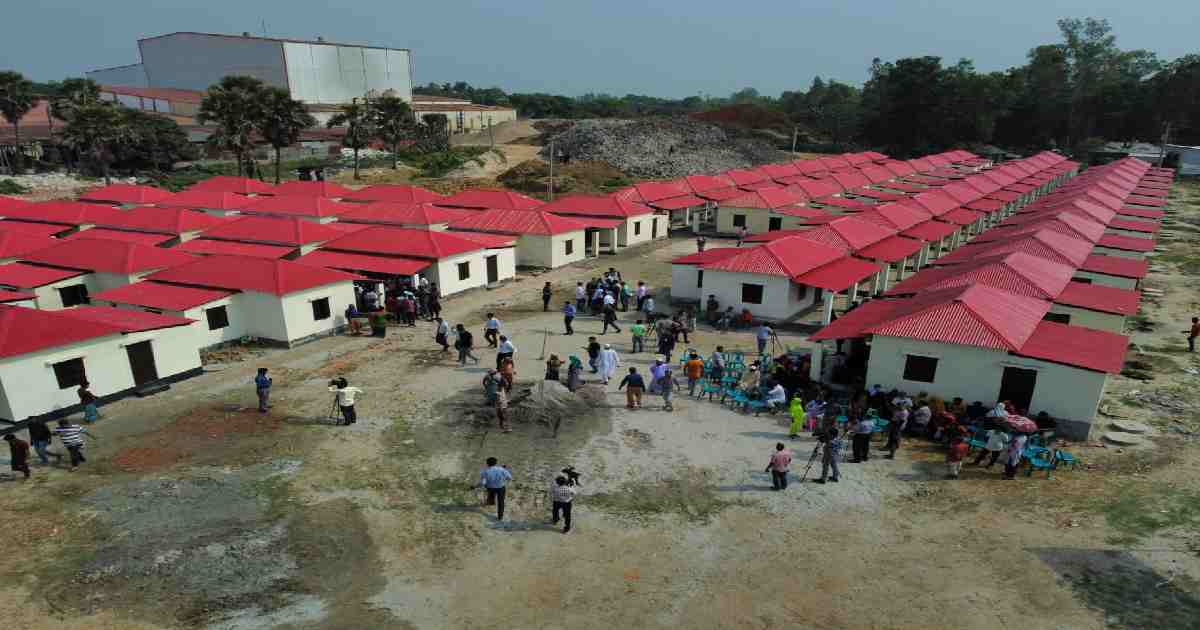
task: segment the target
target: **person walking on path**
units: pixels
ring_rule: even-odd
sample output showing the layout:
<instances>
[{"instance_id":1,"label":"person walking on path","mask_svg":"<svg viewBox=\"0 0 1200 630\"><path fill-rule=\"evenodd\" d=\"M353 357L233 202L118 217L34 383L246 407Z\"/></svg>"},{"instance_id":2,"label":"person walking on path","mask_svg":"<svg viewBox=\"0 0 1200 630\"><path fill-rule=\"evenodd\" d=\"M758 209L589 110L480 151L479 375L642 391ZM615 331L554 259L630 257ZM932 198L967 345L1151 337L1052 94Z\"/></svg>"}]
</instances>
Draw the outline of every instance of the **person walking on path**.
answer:
<instances>
[{"instance_id":1,"label":"person walking on path","mask_svg":"<svg viewBox=\"0 0 1200 630\"><path fill-rule=\"evenodd\" d=\"M572 324L577 314L577 309L575 305L570 302L565 302L563 307L564 329L565 330L564 335L573 335L574 332Z\"/></svg>"},{"instance_id":2,"label":"person walking on path","mask_svg":"<svg viewBox=\"0 0 1200 630\"><path fill-rule=\"evenodd\" d=\"M680 383L674 376L672 369L664 364L664 369L661 377L658 382L659 391L664 400L663 411L673 412L673 399L674 393L680 389Z\"/></svg>"},{"instance_id":3,"label":"person walking on path","mask_svg":"<svg viewBox=\"0 0 1200 630\"><path fill-rule=\"evenodd\" d=\"M627 375L619 382L618 390L625 389L628 409L637 409L641 407L643 394L645 390L645 383L642 375L638 373L636 367L630 367Z\"/></svg>"},{"instance_id":4,"label":"person walking on path","mask_svg":"<svg viewBox=\"0 0 1200 630\"><path fill-rule=\"evenodd\" d=\"M83 418L86 423L93 423L101 417L98 411L98 399L90 390L90 383L84 379L77 391L77 395L83 408Z\"/></svg>"},{"instance_id":5,"label":"person walking on path","mask_svg":"<svg viewBox=\"0 0 1200 630\"><path fill-rule=\"evenodd\" d=\"M633 291L626 281L622 281L620 285L620 298L621 308L623 312L628 312L630 302L633 297Z\"/></svg>"},{"instance_id":6,"label":"person walking on path","mask_svg":"<svg viewBox=\"0 0 1200 630\"><path fill-rule=\"evenodd\" d=\"M440 317L441 309L439 297L438 297L436 285L431 285L431 293L429 297L429 304L428 308L430 316L434 318Z\"/></svg>"},{"instance_id":7,"label":"person walking on path","mask_svg":"<svg viewBox=\"0 0 1200 630\"><path fill-rule=\"evenodd\" d=\"M49 457L52 456L56 458L58 462L62 462L62 455L58 453L49 452L49 447L52 441L52 433L43 420L34 420L27 425L30 441L39 458L40 462L44 465L49 463Z\"/></svg>"},{"instance_id":8,"label":"person walking on path","mask_svg":"<svg viewBox=\"0 0 1200 630\"><path fill-rule=\"evenodd\" d=\"M588 337L588 342L586 349L589 359L589 366L593 374L599 372L598 365L599 358L602 348L594 336Z\"/></svg>"},{"instance_id":9,"label":"person walking on path","mask_svg":"<svg viewBox=\"0 0 1200 630\"><path fill-rule=\"evenodd\" d=\"M635 324L631 325L631 334L632 348L631 353L636 354L644 351L645 347L644 345L646 330L643 320L638 319Z\"/></svg>"},{"instance_id":10,"label":"person walking on path","mask_svg":"<svg viewBox=\"0 0 1200 630\"><path fill-rule=\"evenodd\" d=\"M827 480L836 483L839 481L839 464L841 451L843 443L838 434L838 429L836 427L828 429L827 438L823 445L822 462L822 473L819 479L814 480L815 483L824 484ZM833 476L827 476L831 469Z\"/></svg>"},{"instance_id":11,"label":"person walking on path","mask_svg":"<svg viewBox=\"0 0 1200 630\"><path fill-rule=\"evenodd\" d=\"M1012 437L1005 455L1005 470L1002 478L1006 480L1012 480L1014 479L1022 457L1027 438L1026 434L1017 434Z\"/></svg>"},{"instance_id":12,"label":"person walking on path","mask_svg":"<svg viewBox=\"0 0 1200 630\"><path fill-rule=\"evenodd\" d=\"M268 369L260 367L254 380L258 402L258 408L261 413L266 413L270 406L269 402L271 386L274 380L268 374Z\"/></svg>"},{"instance_id":13,"label":"person walking on path","mask_svg":"<svg viewBox=\"0 0 1200 630\"><path fill-rule=\"evenodd\" d=\"M15 435L10 433L4 436L4 440L8 443L10 450L10 463L11 469L15 472L22 472L25 480L29 479L31 474L28 460L30 447L28 443L20 439Z\"/></svg>"},{"instance_id":14,"label":"person walking on path","mask_svg":"<svg viewBox=\"0 0 1200 630\"><path fill-rule=\"evenodd\" d=\"M506 360L512 361L515 354L515 346L507 337L503 335L499 337L499 345L497 349L496 361L497 369L500 369L503 364Z\"/></svg>"},{"instance_id":15,"label":"person walking on path","mask_svg":"<svg viewBox=\"0 0 1200 630\"><path fill-rule=\"evenodd\" d=\"M664 355L664 362L670 363L672 354L676 344L675 338L670 320L663 319L656 324L656 332L658 340L658 353Z\"/></svg>"},{"instance_id":16,"label":"person walking on path","mask_svg":"<svg viewBox=\"0 0 1200 630\"><path fill-rule=\"evenodd\" d=\"M622 332L621 328L617 325L617 314L612 304L603 306L603 326L601 334L606 334L607 330L611 327L618 333Z\"/></svg>"},{"instance_id":17,"label":"person walking on path","mask_svg":"<svg viewBox=\"0 0 1200 630\"><path fill-rule=\"evenodd\" d=\"M488 313L484 328L484 337L490 348L496 348L498 345L498 339L500 332L501 322L497 319L493 313Z\"/></svg>"},{"instance_id":18,"label":"person walking on path","mask_svg":"<svg viewBox=\"0 0 1200 630\"><path fill-rule=\"evenodd\" d=\"M548 312L548 306L552 298L552 287L550 282L545 282L541 292L543 307L543 312Z\"/></svg>"},{"instance_id":19,"label":"person walking on path","mask_svg":"<svg viewBox=\"0 0 1200 630\"><path fill-rule=\"evenodd\" d=\"M797 439L804 430L806 415L805 408L802 397L798 394L792 398L788 408L792 420L789 429L789 439Z\"/></svg>"},{"instance_id":20,"label":"person walking on path","mask_svg":"<svg viewBox=\"0 0 1200 630\"><path fill-rule=\"evenodd\" d=\"M512 380L497 372L497 384L495 402L495 407L499 431L506 433L511 432L511 428L508 421L508 410L509 397L512 387Z\"/></svg>"},{"instance_id":21,"label":"person walking on path","mask_svg":"<svg viewBox=\"0 0 1200 630\"><path fill-rule=\"evenodd\" d=\"M572 522L572 504L577 492L575 487L571 485L565 476L558 475L550 487L549 493L552 504L552 525L557 525L561 515L564 522L562 533L566 534L571 530Z\"/></svg>"},{"instance_id":22,"label":"person walking on path","mask_svg":"<svg viewBox=\"0 0 1200 630\"><path fill-rule=\"evenodd\" d=\"M988 432L985 448L980 451L977 457L973 460L972 465L979 466L985 458L991 456L986 467L991 468L997 461L1002 453L1007 448L1010 437L1006 432L998 429L993 429Z\"/></svg>"},{"instance_id":23,"label":"person walking on path","mask_svg":"<svg viewBox=\"0 0 1200 630\"><path fill-rule=\"evenodd\" d=\"M765 354L768 341L769 341L774 334L773 330L765 321L760 323L756 336L758 353L760 356Z\"/></svg>"},{"instance_id":24,"label":"person walking on path","mask_svg":"<svg viewBox=\"0 0 1200 630\"><path fill-rule=\"evenodd\" d=\"M448 323L440 317L435 318L436 323L435 336L435 342L442 346L442 352L445 353L449 351L449 345L448 338L450 330Z\"/></svg>"},{"instance_id":25,"label":"person walking on path","mask_svg":"<svg viewBox=\"0 0 1200 630\"><path fill-rule=\"evenodd\" d=\"M637 283L636 294L636 306L638 311L643 311L644 303L648 293L648 288L644 281L640 281Z\"/></svg>"},{"instance_id":26,"label":"person walking on path","mask_svg":"<svg viewBox=\"0 0 1200 630\"><path fill-rule=\"evenodd\" d=\"M587 291L582 282L577 282L577 285L575 289L576 309L578 311L584 310L587 303Z\"/></svg>"},{"instance_id":27,"label":"person walking on path","mask_svg":"<svg viewBox=\"0 0 1200 630\"><path fill-rule=\"evenodd\" d=\"M701 382L704 372L704 362L697 353L691 353L688 360L685 364L685 374L688 383L689 395L694 397L697 384Z\"/></svg>"},{"instance_id":28,"label":"person walking on path","mask_svg":"<svg viewBox=\"0 0 1200 630\"><path fill-rule=\"evenodd\" d=\"M68 451L70 458L70 470L74 471L80 464L87 461L82 452L84 444L83 435L88 432L83 426L70 424L69 419L63 418L58 421L58 426L53 432L58 435L64 446Z\"/></svg>"},{"instance_id":29,"label":"person walking on path","mask_svg":"<svg viewBox=\"0 0 1200 630\"><path fill-rule=\"evenodd\" d=\"M893 415L891 421L888 425L888 441L884 448L889 451L885 459L894 459L895 452L900 446L903 433L908 423L909 417L909 413L906 405L899 405Z\"/></svg>"},{"instance_id":30,"label":"person walking on path","mask_svg":"<svg viewBox=\"0 0 1200 630\"><path fill-rule=\"evenodd\" d=\"M1188 336L1188 340L1189 352L1195 352L1195 341L1198 336L1200 336L1200 317L1192 317L1190 329L1186 332Z\"/></svg>"},{"instance_id":31,"label":"person walking on path","mask_svg":"<svg viewBox=\"0 0 1200 630\"><path fill-rule=\"evenodd\" d=\"M350 386L344 377L340 377L329 387L329 391L334 392L336 399L336 403L340 409L343 421L341 424L348 425L355 424L357 419L355 405L357 395L363 394L363 390L359 388Z\"/></svg>"},{"instance_id":32,"label":"person walking on path","mask_svg":"<svg viewBox=\"0 0 1200 630\"><path fill-rule=\"evenodd\" d=\"M853 433L852 440L852 463L860 463L869 461L870 442L871 436L875 429L874 422L868 418L863 417L859 417L851 424Z\"/></svg>"},{"instance_id":33,"label":"person walking on path","mask_svg":"<svg viewBox=\"0 0 1200 630\"><path fill-rule=\"evenodd\" d=\"M478 487L484 488L486 492L486 505L497 505L497 520L503 520L505 504L506 488L507 484L512 481L513 477L508 466L499 466L496 457L487 457L486 462L487 467L481 472Z\"/></svg>"},{"instance_id":34,"label":"person walking on path","mask_svg":"<svg viewBox=\"0 0 1200 630\"><path fill-rule=\"evenodd\" d=\"M963 460L965 457L968 449L968 445L961 438L956 436L951 442L947 455L948 478L954 479L958 479L960 474Z\"/></svg>"},{"instance_id":35,"label":"person walking on path","mask_svg":"<svg viewBox=\"0 0 1200 630\"><path fill-rule=\"evenodd\" d=\"M697 253L704 252L706 245L706 240L704 236L699 236L696 240L697 249Z\"/></svg>"},{"instance_id":36,"label":"person walking on path","mask_svg":"<svg viewBox=\"0 0 1200 630\"><path fill-rule=\"evenodd\" d=\"M770 457L766 471L771 474L773 490L778 491L786 489L788 484L788 473L792 458L791 451L785 447L784 443L776 443L775 450Z\"/></svg>"},{"instance_id":37,"label":"person walking on path","mask_svg":"<svg viewBox=\"0 0 1200 630\"><path fill-rule=\"evenodd\" d=\"M599 354L597 362L598 371L603 383L608 384L620 362L617 352L612 348L611 344L605 344L603 349Z\"/></svg>"},{"instance_id":38,"label":"person walking on path","mask_svg":"<svg viewBox=\"0 0 1200 630\"><path fill-rule=\"evenodd\" d=\"M479 363L479 358L472 353L473 345L473 335L461 324L457 324L456 327L457 336L454 345L458 352L458 359L460 366L464 366L468 357L472 359L476 365Z\"/></svg>"}]
</instances>

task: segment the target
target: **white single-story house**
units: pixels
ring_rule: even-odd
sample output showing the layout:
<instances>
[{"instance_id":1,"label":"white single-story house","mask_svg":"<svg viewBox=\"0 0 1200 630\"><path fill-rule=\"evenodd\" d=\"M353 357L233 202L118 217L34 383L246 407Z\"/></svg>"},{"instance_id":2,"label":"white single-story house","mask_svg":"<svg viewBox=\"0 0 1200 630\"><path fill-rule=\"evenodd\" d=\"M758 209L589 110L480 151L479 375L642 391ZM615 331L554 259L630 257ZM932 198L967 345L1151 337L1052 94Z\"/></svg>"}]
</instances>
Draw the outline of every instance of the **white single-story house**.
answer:
<instances>
[{"instance_id":1,"label":"white single-story house","mask_svg":"<svg viewBox=\"0 0 1200 630\"><path fill-rule=\"evenodd\" d=\"M338 223L347 224L384 225L388 226L415 229L446 230L449 223L471 216L475 212L468 210L440 207L429 203L403 204L392 202L372 202L338 216Z\"/></svg>"},{"instance_id":2,"label":"white single-story house","mask_svg":"<svg viewBox=\"0 0 1200 630\"><path fill-rule=\"evenodd\" d=\"M668 231L665 227L666 218L655 214L654 209L644 204L614 194L603 196L581 195L570 195L558 198L537 209L566 217L587 221L597 219L622 221L616 228L616 246L621 247L629 247L668 236ZM612 250L608 232L602 229L599 233L599 246L601 250Z\"/></svg>"},{"instance_id":3,"label":"white single-story house","mask_svg":"<svg viewBox=\"0 0 1200 630\"><path fill-rule=\"evenodd\" d=\"M575 219L537 210L486 210L449 224L450 233L468 238L475 233L507 236L516 239L516 264L523 267L555 268L583 260L587 257L599 255L599 233L591 229L599 222L603 222L605 230L609 231L608 241L615 254L616 228L621 222L615 219Z\"/></svg>"},{"instance_id":4,"label":"white single-story house","mask_svg":"<svg viewBox=\"0 0 1200 630\"><path fill-rule=\"evenodd\" d=\"M291 255L302 255L315 249L324 243L342 237L346 232L327 225L293 217L248 216L226 222L219 226L206 230L200 234L198 240L216 240L286 247L298 250Z\"/></svg>"},{"instance_id":5,"label":"white single-story house","mask_svg":"<svg viewBox=\"0 0 1200 630\"><path fill-rule=\"evenodd\" d=\"M17 262L0 266L0 289L15 290L32 294L34 307L41 310L58 310L88 303L89 294L88 283L90 274L84 271L40 266Z\"/></svg>"},{"instance_id":6,"label":"white single-story house","mask_svg":"<svg viewBox=\"0 0 1200 630\"><path fill-rule=\"evenodd\" d=\"M154 272L194 261L196 257L179 251L130 242L80 237L63 240L52 247L28 254L22 257L23 262L44 267L85 272L83 279L88 295L133 283Z\"/></svg>"}]
</instances>

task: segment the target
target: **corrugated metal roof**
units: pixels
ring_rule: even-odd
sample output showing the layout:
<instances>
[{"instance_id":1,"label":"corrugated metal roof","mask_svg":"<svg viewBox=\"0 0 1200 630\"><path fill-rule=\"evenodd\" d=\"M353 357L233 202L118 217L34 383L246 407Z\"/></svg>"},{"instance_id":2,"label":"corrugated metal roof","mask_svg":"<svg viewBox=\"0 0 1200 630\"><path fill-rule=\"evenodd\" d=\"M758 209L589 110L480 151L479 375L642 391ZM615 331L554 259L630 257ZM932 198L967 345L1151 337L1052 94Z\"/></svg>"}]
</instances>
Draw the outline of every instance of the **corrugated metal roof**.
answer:
<instances>
[{"instance_id":1,"label":"corrugated metal roof","mask_svg":"<svg viewBox=\"0 0 1200 630\"><path fill-rule=\"evenodd\" d=\"M1043 321L1016 354L1024 356L1107 373L1118 373L1122 370L1129 341L1127 337L1109 332L1082 327Z\"/></svg>"},{"instance_id":2,"label":"corrugated metal roof","mask_svg":"<svg viewBox=\"0 0 1200 630\"><path fill-rule=\"evenodd\" d=\"M978 221L985 214L966 208L959 208L939 216L937 220L961 226L969 225Z\"/></svg>"},{"instance_id":3,"label":"corrugated metal roof","mask_svg":"<svg viewBox=\"0 0 1200 630\"><path fill-rule=\"evenodd\" d=\"M410 276L430 266L430 260L413 259L391 256L380 256L323 250L317 250L300 257L296 261L300 263L335 269L340 269L350 271L376 273L398 276Z\"/></svg>"},{"instance_id":4,"label":"corrugated metal roof","mask_svg":"<svg viewBox=\"0 0 1200 630\"><path fill-rule=\"evenodd\" d=\"M1080 271L1089 272L1120 277L1140 279L1146 277L1149 265L1148 261L1125 257L1094 254L1087 257L1079 268Z\"/></svg>"},{"instance_id":5,"label":"corrugated metal roof","mask_svg":"<svg viewBox=\"0 0 1200 630\"><path fill-rule=\"evenodd\" d=\"M1060 294L1053 300L1057 303L1095 311L1118 314L1126 316L1136 314L1139 308L1140 292L1136 291L1096 284L1077 282L1070 282Z\"/></svg>"},{"instance_id":6,"label":"corrugated metal roof","mask_svg":"<svg viewBox=\"0 0 1200 630\"><path fill-rule=\"evenodd\" d=\"M801 204L807 199L793 192L779 187L769 187L745 193L738 197L723 201L719 205L723 208L745 208L772 209Z\"/></svg>"},{"instance_id":7,"label":"corrugated metal roof","mask_svg":"<svg viewBox=\"0 0 1200 630\"><path fill-rule=\"evenodd\" d=\"M976 245L968 245L935 261L936 265L962 263L981 256L993 255L1019 251L1077 267L1091 254L1093 244L1081 239L1075 238L1049 230L1042 229L1010 240Z\"/></svg>"},{"instance_id":8,"label":"corrugated metal roof","mask_svg":"<svg viewBox=\"0 0 1200 630\"><path fill-rule=\"evenodd\" d=\"M243 177L227 176L215 176L208 179L198 182L187 189L188 192L223 192L244 194L270 193L274 187L262 181Z\"/></svg>"},{"instance_id":9,"label":"corrugated metal roof","mask_svg":"<svg viewBox=\"0 0 1200 630\"><path fill-rule=\"evenodd\" d=\"M670 264L705 265L714 262L726 259L737 255L746 252L744 248L731 247L729 248L714 248L679 257L672 260Z\"/></svg>"},{"instance_id":10,"label":"corrugated metal roof","mask_svg":"<svg viewBox=\"0 0 1200 630\"><path fill-rule=\"evenodd\" d=\"M941 191L951 196L960 204L966 204L974 201L984 196L982 192L971 186L963 182L951 182L940 188Z\"/></svg>"},{"instance_id":11,"label":"corrugated metal roof","mask_svg":"<svg viewBox=\"0 0 1200 630\"><path fill-rule=\"evenodd\" d=\"M796 180L794 184L789 184L785 189L799 192L809 199L822 198L838 194L842 191L835 181L829 180L805 179L803 180Z\"/></svg>"},{"instance_id":12,"label":"corrugated metal roof","mask_svg":"<svg viewBox=\"0 0 1200 630\"><path fill-rule=\"evenodd\" d=\"M124 211L111 206L94 203L87 203L72 201L55 200L28 204L22 207L11 208L3 213L6 219L77 226L82 225L98 225L109 224L119 220L124 215Z\"/></svg>"},{"instance_id":13,"label":"corrugated metal roof","mask_svg":"<svg viewBox=\"0 0 1200 630\"><path fill-rule=\"evenodd\" d=\"M648 204L655 208L666 210L676 210L691 207L698 207L706 205L707 201L701 198L691 195L686 195L682 196L657 201Z\"/></svg>"},{"instance_id":14,"label":"corrugated metal roof","mask_svg":"<svg viewBox=\"0 0 1200 630\"><path fill-rule=\"evenodd\" d=\"M335 201L328 198L306 195L293 195L277 194L273 196L251 199L240 209L247 214L280 215L294 217L316 217L320 218L335 217L362 208L359 204Z\"/></svg>"},{"instance_id":15,"label":"corrugated metal roof","mask_svg":"<svg viewBox=\"0 0 1200 630\"><path fill-rule=\"evenodd\" d=\"M1150 221L1143 221L1120 219L1115 218L1107 224L1109 228L1145 233L1153 235L1160 231L1160 227L1158 223Z\"/></svg>"},{"instance_id":16,"label":"corrugated metal roof","mask_svg":"<svg viewBox=\"0 0 1200 630\"><path fill-rule=\"evenodd\" d=\"M45 236L4 229L0 223L0 259L15 258L24 254L42 250L56 243L56 240Z\"/></svg>"},{"instance_id":17,"label":"corrugated metal roof","mask_svg":"<svg viewBox=\"0 0 1200 630\"><path fill-rule=\"evenodd\" d=\"M217 255L198 258L193 262L168 269L148 276L146 280L229 290L246 290L282 296L312 288L360 279L355 275L290 261L260 258Z\"/></svg>"},{"instance_id":18,"label":"corrugated metal roof","mask_svg":"<svg viewBox=\"0 0 1200 630\"><path fill-rule=\"evenodd\" d=\"M1120 215L1131 216L1157 220L1166 216L1165 211L1131 207L1122 207L1116 212Z\"/></svg>"},{"instance_id":19,"label":"corrugated metal roof","mask_svg":"<svg viewBox=\"0 0 1200 630\"><path fill-rule=\"evenodd\" d=\"M469 210L439 207L429 203L407 204L392 202L373 202L338 216L338 222L391 225L428 225L448 223L471 216L474 212Z\"/></svg>"},{"instance_id":20,"label":"corrugated metal roof","mask_svg":"<svg viewBox=\"0 0 1200 630\"><path fill-rule=\"evenodd\" d=\"M62 311L46 311L16 306L0 305L0 359L27 354L41 350L71 345L79 342L122 333L119 329L109 325L71 318Z\"/></svg>"},{"instance_id":21,"label":"corrugated metal roof","mask_svg":"<svg viewBox=\"0 0 1200 630\"><path fill-rule=\"evenodd\" d=\"M1144 253L1153 251L1156 242L1152 239L1106 234L1097 241L1096 246L1105 248Z\"/></svg>"},{"instance_id":22,"label":"corrugated metal roof","mask_svg":"<svg viewBox=\"0 0 1200 630\"><path fill-rule=\"evenodd\" d=\"M171 249L199 255L224 255L254 257L270 259L277 259L282 258L295 250L296 246L286 246L270 245L229 241L196 239L182 243Z\"/></svg>"},{"instance_id":23,"label":"corrugated metal roof","mask_svg":"<svg viewBox=\"0 0 1200 630\"><path fill-rule=\"evenodd\" d=\"M273 187L270 193L281 196L301 196L335 198L346 197L354 193L352 189L330 181L304 181L296 180L282 183Z\"/></svg>"},{"instance_id":24,"label":"corrugated metal roof","mask_svg":"<svg viewBox=\"0 0 1200 630\"><path fill-rule=\"evenodd\" d=\"M397 228L380 226L367 229L348 235L325 244L324 249L415 258L439 259L484 249L482 245L469 239L468 235L449 234L445 232Z\"/></svg>"},{"instance_id":25,"label":"corrugated metal roof","mask_svg":"<svg viewBox=\"0 0 1200 630\"><path fill-rule=\"evenodd\" d=\"M194 257L179 251L131 242L81 237L75 239L63 240L44 249L22 255L24 261L70 269L121 274L132 274L153 270L169 268L192 262Z\"/></svg>"},{"instance_id":26,"label":"corrugated metal roof","mask_svg":"<svg viewBox=\"0 0 1200 630\"><path fill-rule=\"evenodd\" d=\"M883 240L895 234L897 230L851 216L842 216L804 233L801 237L824 243L837 248L847 253L852 253Z\"/></svg>"},{"instance_id":27,"label":"corrugated metal roof","mask_svg":"<svg viewBox=\"0 0 1200 630\"><path fill-rule=\"evenodd\" d=\"M537 208L544 204L539 200L510 191L483 189L470 189L438 200L434 203L441 206L483 210L488 209L510 209L527 210Z\"/></svg>"},{"instance_id":28,"label":"corrugated metal roof","mask_svg":"<svg viewBox=\"0 0 1200 630\"><path fill-rule=\"evenodd\" d=\"M732 169L723 173L723 175L728 177L734 181L735 185L740 187L772 179L767 173L757 169Z\"/></svg>"},{"instance_id":29,"label":"corrugated metal roof","mask_svg":"<svg viewBox=\"0 0 1200 630\"><path fill-rule=\"evenodd\" d=\"M900 283L886 293L890 295L905 295L967 285L981 285L1003 290L1018 295L1042 299L1055 299L1071 281L1075 267L1020 252L1015 252L996 256L985 256L965 264L926 268Z\"/></svg>"},{"instance_id":30,"label":"corrugated metal roof","mask_svg":"<svg viewBox=\"0 0 1200 630\"><path fill-rule=\"evenodd\" d=\"M874 334L918 339L926 341L1008 350L1015 350L1021 347L1031 336L1050 306L1048 301L1020 296L981 285L970 286L924 293L908 300L908 304L892 312L888 320L871 327L868 331Z\"/></svg>"},{"instance_id":31,"label":"corrugated metal roof","mask_svg":"<svg viewBox=\"0 0 1200 630\"><path fill-rule=\"evenodd\" d=\"M841 251L822 244L801 240L797 236L773 241L769 243L745 249L743 253L706 265L706 269L711 269L720 271L792 277L796 277L821 266L844 257Z\"/></svg>"},{"instance_id":32,"label":"corrugated metal roof","mask_svg":"<svg viewBox=\"0 0 1200 630\"><path fill-rule=\"evenodd\" d=\"M522 210L502 210L493 209L474 213L470 216L453 222L449 224L450 229L455 230L486 232L520 235L555 235L586 230L592 223L588 220L580 220L540 211Z\"/></svg>"},{"instance_id":33,"label":"corrugated metal roof","mask_svg":"<svg viewBox=\"0 0 1200 630\"><path fill-rule=\"evenodd\" d=\"M937 242L958 231L959 227L951 224L932 220L929 220L902 231L901 235L929 242Z\"/></svg>"},{"instance_id":34,"label":"corrugated metal roof","mask_svg":"<svg viewBox=\"0 0 1200 630\"><path fill-rule=\"evenodd\" d=\"M178 208L162 208L141 207L132 209L101 224L106 227L171 235L175 235L211 229L229 222L229 218L213 216L203 212ZM85 230L90 232L95 230Z\"/></svg>"},{"instance_id":35,"label":"corrugated metal roof","mask_svg":"<svg viewBox=\"0 0 1200 630\"><path fill-rule=\"evenodd\" d=\"M191 325L195 320L138 310L93 306L78 306L73 308L60 311L63 315L85 322L98 323L111 326L118 329L124 333L132 333Z\"/></svg>"},{"instance_id":36,"label":"corrugated metal roof","mask_svg":"<svg viewBox=\"0 0 1200 630\"><path fill-rule=\"evenodd\" d=\"M853 258L843 258L822 266L810 272L794 277L793 281L803 285L810 286L832 291L841 291L856 285L880 271L881 267L877 264Z\"/></svg>"},{"instance_id":37,"label":"corrugated metal roof","mask_svg":"<svg viewBox=\"0 0 1200 630\"><path fill-rule=\"evenodd\" d=\"M98 189L92 190L80 195L81 200L110 202L123 205L130 204L152 204L171 197L172 193L162 189L148 186L125 184L112 184Z\"/></svg>"},{"instance_id":38,"label":"corrugated metal roof","mask_svg":"<svg viewBox=\"0 0 1200 630\"><path fill-rule=\"evenodd\" d=\"M232 192L212 191L189 189L189 190L177 193L168 198L158 201L154 205L161 208L208 209L219 210L237 210L255 202L257 198L252 198L245 195Z\"/></svg>"},{"instance_id":39,"label":"corrugated metal roof","mask_svg":"<svg viewBox=\"0 0 1200 630\"><path fill-rule=\"evenodd\" d=\"M0 286L12 287L18 289L32 289L70 278L85 275L84 271L73 269L65 269L41 266L17 262L0 266Z\"/></svg>"},{"instance_id":40,"label":"corrugated metal roof","mask_svg":"<svg viewBox=\"0 0 1200 630\"><path fill-rule=\"evenodd\" d=\"M948 194L938 191L928 191L913 196L912 201L930 213L936 218L958 208L961 204Z\"/></svg>"},{"instance_id":41,"label":"corrugated metal roof","mask_svg":"<svg viewBox=\"0 0 1200 630\"><path fill-rule=\"evenodd\" d=\"M226 298L233 294L232 291L166 284L157 282L142 281L103 291L92 296L92 300L154 308L162 310L183 311Z\"/></svg>"},{"instance_id":42,"label":"corrugated metal roof","mask_svg":"<svg viewBox=\"0 0 1200 630\"><path fill-rule=\"evenodd\" d=\"M612 195L568 195L556 199L541 206L537 210L568 216L574 215L598 217L623 218L652 214L655 210L647 205Z\"/></svg>"},{"instance_id":43,"label":"corrugated metal roof","mask_svg":"<svg viewBox=\"0 0 1200 630\"><path fill-rule=\"evenodd\" d=\"M91 228L62 237L61 241L68 241L82 238L118 241L142 244L149 246L155 246L175 238L173 235L168 234L144 232L102 228Z\"/></svg>"},{"instance_id":44,"label":"corrugated metal roof","mask_svg":"<svg viewBox=\"0 0 1200 630\"><path fill-rule=\"evenodd\" d=\"M923 246L922 241L898 236L892 236L859 250L855 255L861 258L872 260L879 260L890 263L900 261L919 252Z\"/></svg>"}]
</instances>

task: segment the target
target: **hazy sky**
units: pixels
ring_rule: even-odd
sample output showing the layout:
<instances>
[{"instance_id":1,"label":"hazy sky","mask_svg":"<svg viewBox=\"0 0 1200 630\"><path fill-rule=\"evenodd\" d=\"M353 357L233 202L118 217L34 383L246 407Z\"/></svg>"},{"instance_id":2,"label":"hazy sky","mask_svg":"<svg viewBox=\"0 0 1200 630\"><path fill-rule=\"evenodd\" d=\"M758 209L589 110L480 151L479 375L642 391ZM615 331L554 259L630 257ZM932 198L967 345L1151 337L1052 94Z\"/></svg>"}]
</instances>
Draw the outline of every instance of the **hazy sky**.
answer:
<instances>
[{"instance_id":1,"label":"hazy sky","mask_svg":"<svg viewBox=\"0 0 1200 630\"><path fill-rule=\"evenodd\" d=\"M0 26L0 69L14 68L39 81L80 75L87 69L139 62L136 39L174 31L263 34L262 19L269 35L409 48L413 51L416 82L464 80L478 86L500 86L509 91L544 91L576 95L588 92L637 93L679 97L701 93L722 96L749 85L768 95L807 85L816 75L860 83L872 58L936 55L952 61L965 56L987 71L1021 64L1029 47L1057 40L1057 18L1093 16L1110 19L1122 48L1149 48L1168 60L1199 49L1200 1L1056 0L930 0L890 3L847 0L723 0L658 0L650 2L563 0L509 0L501 3L472 0L355 0L337 8L296 0L37 0L4 10Z\"/></svg>"}]
</instances>

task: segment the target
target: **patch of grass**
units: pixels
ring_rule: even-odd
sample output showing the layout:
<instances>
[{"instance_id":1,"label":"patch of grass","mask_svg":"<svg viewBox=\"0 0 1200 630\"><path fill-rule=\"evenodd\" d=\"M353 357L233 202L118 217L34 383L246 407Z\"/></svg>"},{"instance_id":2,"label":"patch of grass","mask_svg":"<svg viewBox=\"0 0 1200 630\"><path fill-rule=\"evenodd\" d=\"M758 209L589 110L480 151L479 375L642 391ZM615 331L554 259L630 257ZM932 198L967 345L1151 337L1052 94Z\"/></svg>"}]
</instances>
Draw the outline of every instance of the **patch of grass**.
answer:
<instances>
[{"instance_id":1,"label":"patch of grass","mask_svg":"<svg viewBox=\"0 0 1200 630\"><path fill-rule=\"evenodd\" d=\"M1167 486L1142 484L1130 482L1124 485L1097 502L1092 508L1105 517L1107 525L1116 532L1107 541L1114 545L1128 545L1162 530L1183 528L1194 531L1200 530L1200 492Z\"/></svg>"},{"instance_id":2,"label":"patch of grass","mask_svg":"<svg viewBox=\"0 0 1200 630\"><path fill-rule=\"evenodd\" d=\"M12 179L4 179L0 181L0 194L8 195L23 194L30 192L32 190L20 184L16 181Z\"/></svg>"},{"instance_id":3,"label":"patch of grass","mask_svg":"<svg viewBox=\"0 0 1200 630\"><path fill-rule=\"evenodd\" d=\"M285 516L291 507L291 478L287 475L274 475L255 480L249 486L250 492L268 502L267 517L269 521L274 521Z\"/></svg>"},{"instance_id":4,"label":"patch of grass","mask_svg":"<svg viewBox=\"0 0 1200 630\"><path fill-rule=\"evenodd\" d=\"M707 485L703 475L698 472L673 479L664 479L657 482L631 482L624 485L617 492L588 495L585 499L588 506L635 519L641 519L673 514L695 522L706 523L723 510L734 505L743 505L743 501L721 499L712 486Z\"/></svg>"}]
</instances>

